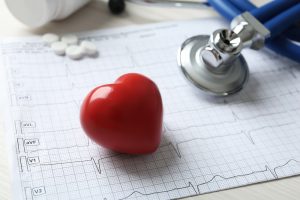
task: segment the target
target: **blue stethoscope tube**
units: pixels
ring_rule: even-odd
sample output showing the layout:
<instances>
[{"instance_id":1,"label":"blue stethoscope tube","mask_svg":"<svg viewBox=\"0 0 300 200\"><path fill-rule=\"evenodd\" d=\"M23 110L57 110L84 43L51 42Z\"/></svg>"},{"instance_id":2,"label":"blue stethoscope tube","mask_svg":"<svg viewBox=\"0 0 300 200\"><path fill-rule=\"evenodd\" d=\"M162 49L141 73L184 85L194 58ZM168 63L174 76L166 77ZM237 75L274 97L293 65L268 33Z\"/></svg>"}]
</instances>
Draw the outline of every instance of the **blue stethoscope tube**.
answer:
<instances>
[{"instance_id":1,"label":"blue stethoscope tube","mask_svg":"<svg viewBox=\"0 0 300 200\"><path fill-rule=\"evenodd\" d=\"M296 61L300 63L300 46L289 39L295 38L297 42L300 40L299 29L294 27L291 34L280 34L282 33L293 24L296 24L300 19L300 5L299 1L289 0L290 1L280 0L276 0L269 3L257 9L254 5L247 1L241 0L208 0L209 4L213 7L222 15L227 19L232 20L236 16L240 14L245 11L249 11L258 19L269 29L271 33L271 37L268 39L266 44L269 48L278 53ZM293 37L291 38L287 39L286 35ZM277 16L273 16L277 14Z\"/></svg>"},{"instance_id":2,"label":"blue stethoscope tube","mask_svg":"<svg viewBox=\"0 0 300 200\"><path fill-rule=\"evenodd\" d=\"M297 14L297 9L300 9L296 7L291 8L291 11L284 12L286 17L277 16L279 12L280 13L288 9L300 1L288 0L289 1L281 0L273 1L257 9L254 5L247 1L243 1L243 2L235 0L230 0L234 7L235 5L239 10L243 11L247 11L247 7L251 9L251 13L260 21L264 23L265 22L273 17L281 18L281 20L286 20L283 25L281 21L276 20L272 20L273 23L276 27L275 31L277 30L278 34L282 32L286 29L292 24L293 20L288 20L291 18L285 18L289 15L294 15L299 16L294 18L295 20L299 20L300 22L300 15L299 10ZM294 26L290 28L290 29L286 31L291 34L294 39L288 37L293 40L300 41L300 31L298 27ZM282 24L279 27L278 24ZM296 37L296 36L298 32L298 37Z\"/></svg>"}]
</instances>

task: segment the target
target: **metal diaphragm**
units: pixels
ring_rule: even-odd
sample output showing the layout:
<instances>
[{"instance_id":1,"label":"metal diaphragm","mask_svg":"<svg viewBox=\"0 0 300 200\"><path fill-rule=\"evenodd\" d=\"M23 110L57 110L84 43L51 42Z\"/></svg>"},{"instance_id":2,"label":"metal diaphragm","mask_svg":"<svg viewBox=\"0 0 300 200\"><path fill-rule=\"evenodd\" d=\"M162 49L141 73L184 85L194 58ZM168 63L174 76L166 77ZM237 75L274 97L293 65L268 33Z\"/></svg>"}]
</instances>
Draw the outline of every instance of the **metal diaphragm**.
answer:
<instances>
[{"instance_id":1,"label":"metal diaphragm","mask_svg":"<svg viewBox=\"0 0 300 200\"><path fill-rule=\"evenodd\" d=\"M245 85L248 79L249 75L249 71L248 66L243 56L239 55L227 68L227 70L223 70L219 72L214 70L210 70L211 66L209 66L203 62L202 58L201 53L202 48L208 43L209 39L209 35L198 35L188 39L184 42L179 50L178 55L178 63L185 77L195 86L206 92L210 93L217 96L227 96L239 92Z\"/></svg>"}]
</instances>

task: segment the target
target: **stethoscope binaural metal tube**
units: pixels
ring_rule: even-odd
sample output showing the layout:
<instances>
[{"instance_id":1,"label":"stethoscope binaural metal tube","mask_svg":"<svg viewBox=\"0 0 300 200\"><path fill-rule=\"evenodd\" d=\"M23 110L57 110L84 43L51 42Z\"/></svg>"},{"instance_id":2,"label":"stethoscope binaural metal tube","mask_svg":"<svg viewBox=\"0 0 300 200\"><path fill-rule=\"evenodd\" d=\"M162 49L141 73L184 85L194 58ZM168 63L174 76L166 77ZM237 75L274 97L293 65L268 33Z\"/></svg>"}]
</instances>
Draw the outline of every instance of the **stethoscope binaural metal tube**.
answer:
<instances>
[{"instance_id":1,"label":"stethoscope binaural metal tube","mask_svg":"<svg viewBox=\"0 0 300 200\"><path fill-rule=\"evenodd\" d=\"M125 1L129 2L142 5L150 6L167 7L186 8L193 8L191 9L198 8L208 8L209 6L209 4L207 2L195 1L174 0L127 0Z\"/></svg>"}]
</instances>

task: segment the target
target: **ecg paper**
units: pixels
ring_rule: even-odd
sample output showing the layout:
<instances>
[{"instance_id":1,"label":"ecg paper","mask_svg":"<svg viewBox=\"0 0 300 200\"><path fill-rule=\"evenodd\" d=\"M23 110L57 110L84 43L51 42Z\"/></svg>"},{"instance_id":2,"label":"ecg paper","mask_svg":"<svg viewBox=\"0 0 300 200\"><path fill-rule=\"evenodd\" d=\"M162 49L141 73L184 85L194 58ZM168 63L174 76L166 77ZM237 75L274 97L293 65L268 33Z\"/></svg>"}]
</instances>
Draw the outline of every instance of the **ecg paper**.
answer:
<instances>
[{"instance_id":1,"label":"ecg paper","mask_svg":"<svg viewBox=\"0 0 300 200\"><path fill-rule=\"evenodd\" d=\"M265 50L258 52L247 50L243 52L250 67L250 78L244 90L237 95L225 98L207 97L193 88L183 77L177 65L177 50L186 38L199 34L208 34L217 28L229 26L218 19L208 19L180 22L170 22L141 26L81 33L79 38L95 41L100 52L98 58L85 58L79 61L73 61L67 58L54 55L50 48L44 45L39 37L14 39L7 39L1 43L1 64L6 73L7 90L6 115L6 131L11 151L14 199L34 200L47 199L101 199L105 200L116 199L173 199L212 192L300 174L300 78L299 65ZM81 103L86 94L96 86L112 82L126 72L134 72L143 74L154 80L160 89L164 105L164 128L161 145L155 153L141 156L135 156L115 153L96 145L82 131L79 120L79 112Z\"/></svg>"}]
</instances>

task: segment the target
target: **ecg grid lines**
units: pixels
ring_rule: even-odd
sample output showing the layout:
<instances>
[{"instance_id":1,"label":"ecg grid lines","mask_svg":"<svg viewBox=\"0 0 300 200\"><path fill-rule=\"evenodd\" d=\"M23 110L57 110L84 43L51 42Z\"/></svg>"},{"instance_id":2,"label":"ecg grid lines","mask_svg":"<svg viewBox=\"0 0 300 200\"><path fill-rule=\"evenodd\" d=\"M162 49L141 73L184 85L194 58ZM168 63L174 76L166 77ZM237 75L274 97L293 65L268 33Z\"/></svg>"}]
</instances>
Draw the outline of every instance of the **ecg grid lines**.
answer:
<instances>
[{"instance_id":1,"label":"ecg grid lines","mask_svg":"<svg viewBox=\"0 0 300 200\"><path fill-rule=\"evenodd\" d=\"M1 51L9 85L9 102L11 119L7 122L15 132L11 136L15 142L14 156L17 169L14 185L21 185L22 199L172 199L211 192L300 174L300 137L299 133L300 95L299 71L296 64L268 52L258 52L245 51L250 66L251 76L247 87L237 95L226 98L213 98L204 96L189 85L182 77L176 63L176 52L182 41L188 37L201 33L209 33L214 29L225 25L213 20L172 22L136 27L87 33L83 33L80 37L96 41L101 56L75 62L63 57L55 57L37 38L17 41L9 41L1 43ZM79 118L80 104L87 92L97 85L113 82L117 77L128 72L137 72L147 75L156 82L162 94L164 106L164 126L162 142L157 152L143 156L132 156L111 152L98 146L86 137L80 127ZM205 29L195 26L200 22Z\"/></svg>"}]
</instances>

